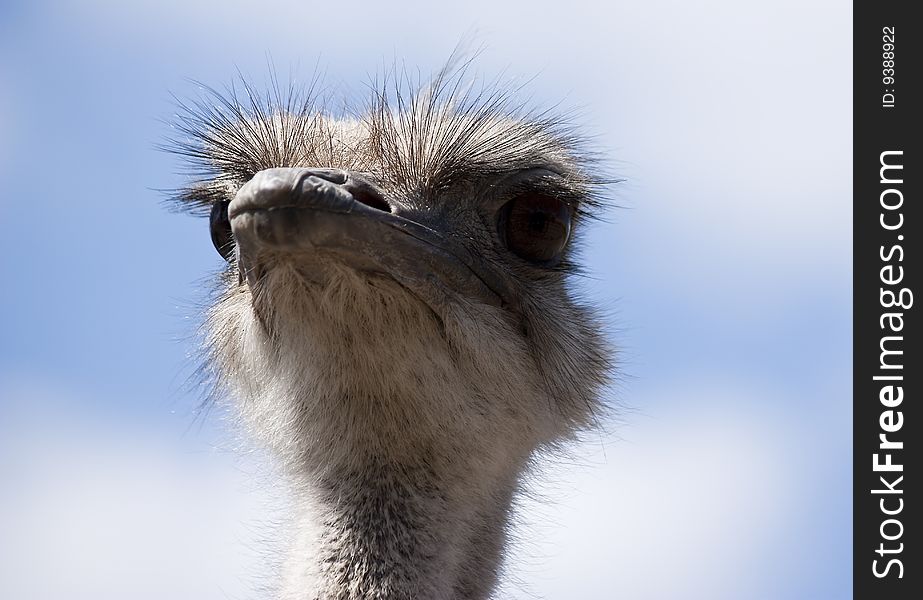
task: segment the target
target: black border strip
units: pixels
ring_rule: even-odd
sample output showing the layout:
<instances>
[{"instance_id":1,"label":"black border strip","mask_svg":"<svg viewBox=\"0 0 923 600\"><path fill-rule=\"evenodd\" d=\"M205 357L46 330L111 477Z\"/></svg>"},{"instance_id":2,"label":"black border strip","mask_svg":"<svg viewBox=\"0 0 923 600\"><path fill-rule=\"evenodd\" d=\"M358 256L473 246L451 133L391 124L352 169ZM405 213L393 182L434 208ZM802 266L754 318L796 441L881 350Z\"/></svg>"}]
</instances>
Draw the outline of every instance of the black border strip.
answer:
<instances>
[{"instance_id":1,"label":"black border strip","mask_svg":"<svg viewBox=\"0 0 923 600\"><path fill-rule=\"evenodd\" d=\"M854 397L853 584L855 598L879 600L919 598L921 578L919 515L923 509L919 492L923 414L918 407L923 400L923 363L917 350L921 333L918 303L922 303L920 245L921 175L919 146L922 105L918 82L923 73L919 50L923 23L910 17L911 2L862 2L854 3L853 76L854 127L853 184Z\"/></svg>"}]
</instances>

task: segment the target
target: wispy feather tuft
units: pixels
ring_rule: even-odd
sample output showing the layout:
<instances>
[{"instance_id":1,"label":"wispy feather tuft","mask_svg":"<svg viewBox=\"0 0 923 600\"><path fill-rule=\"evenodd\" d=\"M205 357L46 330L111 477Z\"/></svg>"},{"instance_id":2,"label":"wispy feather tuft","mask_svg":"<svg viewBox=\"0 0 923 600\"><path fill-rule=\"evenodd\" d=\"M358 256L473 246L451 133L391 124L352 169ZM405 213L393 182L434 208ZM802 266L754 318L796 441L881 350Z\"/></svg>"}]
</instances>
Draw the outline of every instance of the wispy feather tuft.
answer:
<instances>
[{"instance_id":1,"label":"wispy feather tuft","mask_svg":"<svg viewBox=\"0 0 923 600\"><path fill-rule=\"evenodd\" d=\"M202 96L192 101L177 100L178 111L172 123L174 133L161 148L186 158L192 184L174 195L181 209L205 215L212 203L228 198L258 171L272 167L321 166L366 172L409 202L431 202L443 190L459 184L532 168L550 168L565 177L582 214L596 214L602 193L613 180L599 175L598 155L574 125L572 115L530 108L527 100L520 100L523 86L503 86L497 81L480 83L469 76L470 62L454 57L426 83L395 66L369 87L370 97L358 112L346 106L334 114L329 95L322 96L317 76L304 88L282 86L273 74L269 91L262 95L244 80L221 91L201 84Z\"/></svg>"}]
</instances>

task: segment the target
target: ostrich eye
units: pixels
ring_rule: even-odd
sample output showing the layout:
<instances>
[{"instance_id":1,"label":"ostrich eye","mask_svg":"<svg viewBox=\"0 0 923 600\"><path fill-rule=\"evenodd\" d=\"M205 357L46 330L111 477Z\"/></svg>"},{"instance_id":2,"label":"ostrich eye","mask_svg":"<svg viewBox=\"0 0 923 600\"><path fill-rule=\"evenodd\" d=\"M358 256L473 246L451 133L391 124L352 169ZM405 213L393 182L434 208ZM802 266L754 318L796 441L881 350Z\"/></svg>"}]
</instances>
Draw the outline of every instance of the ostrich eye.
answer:
<instances>
[{"instance_id":1,"label":"ostrich eye","mask_svg":"<svg viewBox=\"0 0 923 600\"><path fill-rule=\"evenodd\" d=\"M210 218L210 228L211 238L214 245L219 254L227 261L229 261L234 252L234 242L228 212L229 201L220 201L213 204L211 209Z\"/></svg>"},{"instance_id":2,"label":"ostrich eye","mask_svg":"<svg viewBox=\"0 0 923 600\"><path fill-rule=\"evenodd\" d=\"M565 203L549 195L531 193L518 196L509 202L501 209L499 227L499 233L506 246L513 252L522 258L532 262L545 263L557 258L568 242L571 228L571 211Z\"/></svg>"}]
</instances>

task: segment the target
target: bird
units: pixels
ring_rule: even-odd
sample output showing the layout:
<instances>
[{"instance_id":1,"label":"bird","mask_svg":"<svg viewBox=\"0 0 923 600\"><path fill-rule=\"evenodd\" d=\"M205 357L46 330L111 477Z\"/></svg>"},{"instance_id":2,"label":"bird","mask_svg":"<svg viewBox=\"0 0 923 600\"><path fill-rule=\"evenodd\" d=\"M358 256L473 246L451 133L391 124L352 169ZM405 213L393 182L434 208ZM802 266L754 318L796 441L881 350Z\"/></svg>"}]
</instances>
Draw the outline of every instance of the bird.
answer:
<instances>
[{"instance_id":1,"label":"bird","mask_svg":"<svg viewBox=\"0 0 923 600\"><path fill-rule=\"evenodd\" d=\"M305 89L273 82L264 94L245 81L219 90L204 86L198 100L178 102L169 149L182 157L191 180L174 195L180 208L208 218L211 241L225 262L216 277L215 297L203 316L202 362L217 395L228 399L248 435L267 448L296 500L276 594L284 600L480 600L496 596L510 542L514 503L538 465L596 427L608 404L603 397L616 363L601 310L575 290L574 280L583 273L579 250L588 222L600 216L611 179L601 175L600 158L568 114L531 108L516 86L472 80L467 63L447 65L425 80L395 73L370 83L368 97L356 108L333 108L315 78Z\"/></svg>"}]
</instances>

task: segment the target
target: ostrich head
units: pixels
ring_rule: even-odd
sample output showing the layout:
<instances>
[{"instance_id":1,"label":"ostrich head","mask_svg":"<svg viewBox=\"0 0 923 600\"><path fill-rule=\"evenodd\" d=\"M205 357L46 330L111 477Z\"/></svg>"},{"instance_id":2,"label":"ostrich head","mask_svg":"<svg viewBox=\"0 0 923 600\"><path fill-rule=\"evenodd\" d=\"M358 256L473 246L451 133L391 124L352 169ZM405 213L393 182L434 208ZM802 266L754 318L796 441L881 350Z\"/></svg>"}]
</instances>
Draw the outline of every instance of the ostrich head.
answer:
<instances>
[{"instance_id":1,"label":"ostrich head","mask_svg":"<svg viewBox=\"0 0 923 600\"><path fill-rule=\"evenodd\" d=\"M568 281L577 267L574 249L603 183L578 138L558 117L524 110L504 91L463 92L460 72L443 72L409 95L403 85L377 87L365 110L336 117L306 94L275 91L268 96L209 93L203 101L182 107L175 150L188 157L204 176L180 195L184 205L210 215L211 239L227 262L219 296L206 319L207 360L221 390L232 399L249 431L271 449L292 480L300 508L280 595L285 598L387 599L488 598L494 589L502 560L511 503L535 457L592 425L609 368L609 354L592 309L575 298Z\"/></svg>"}]
</instances>

